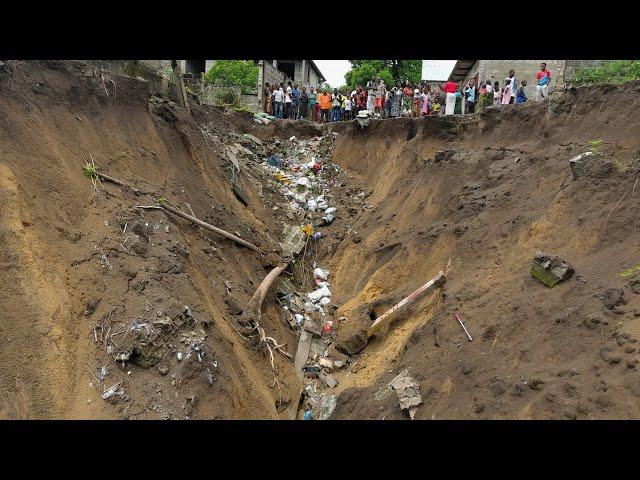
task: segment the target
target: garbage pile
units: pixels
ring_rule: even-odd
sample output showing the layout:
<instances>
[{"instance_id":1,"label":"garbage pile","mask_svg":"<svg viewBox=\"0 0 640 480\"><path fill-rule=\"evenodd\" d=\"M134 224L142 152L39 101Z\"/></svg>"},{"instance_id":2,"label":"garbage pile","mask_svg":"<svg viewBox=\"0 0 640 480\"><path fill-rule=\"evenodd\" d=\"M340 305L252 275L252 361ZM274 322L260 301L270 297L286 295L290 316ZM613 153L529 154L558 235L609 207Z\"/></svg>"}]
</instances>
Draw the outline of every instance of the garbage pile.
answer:
<instances>
[{"instance_id":1,"label":"garbage pile","mask_svg":"<svg viewBox=\"0 0 640 480\"><path fill-rule=\"evenodd\" d=\"M335 178L341 169L331 162L331 148L337 134L333 133L322 137L299 141L295 136L285 140L272 139L267 144L264 151L266 158L261 165L275 181L276 189L287 200L283 214L291 220L298 219L299 224L285 224L281 246L283 257L302 255L309 254L313 244L325 237L321 229L334 223L338 211L331 190L340 185ZM296 373L304 381L303 400L304 419L320 420L328 418L336 406L337 396L329 392L339 384L333 374L335 370L346 367L349 357L337 351L334 344L334 323L332 314L337 308L332 299L329 270L312 261L313 284L298 292L288 279L280 279L277 289L278 300L288 315L291 328L300 333L295 363ZM305 282L310 282L307 275Z\"/></svg>"},{"instance_id":2,"label":"garbage pile","mask_svg":"<svg viewBox=\"0 0 640 480\"><path fill-rule=\"evenodd\" d=\"M265 112L261 112L254 114L254 122L258 124L268 125L271 122L276 120L276 117L268 114Z\"/></svg>"}]
</instances>

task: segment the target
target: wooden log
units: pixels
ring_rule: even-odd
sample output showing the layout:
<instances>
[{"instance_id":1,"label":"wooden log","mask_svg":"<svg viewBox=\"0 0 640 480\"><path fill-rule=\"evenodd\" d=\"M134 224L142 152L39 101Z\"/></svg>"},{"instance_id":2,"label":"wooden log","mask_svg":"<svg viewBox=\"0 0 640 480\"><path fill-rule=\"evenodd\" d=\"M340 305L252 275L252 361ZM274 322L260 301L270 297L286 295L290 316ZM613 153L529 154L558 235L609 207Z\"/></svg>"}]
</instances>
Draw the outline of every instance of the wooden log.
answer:
<instances>
[{"instance_id":1,"label":"wooden log","mask_svg":"<svg viewBox=\"0 0 640 480\"><path fill-rule=\"evenodd\" d=\"M390 323L392 319L392 314L404 307L414 302L415 300L424 295L431 292L445 283L446 279L444 272L440 271L438 275L412 293L390 309L377 318L367 331L367 337L370 337L380 331L382 328Z\"/></svg>"},{"instance_id":2,"label":"wooden log","mask_svg":"<svg viewBox=\"0 0 640 480\"><path fill-rule=\"evenodd\" d=\"M232 234L207 223L183 212L165 203L161 207L161 208L205 228L250 249L259 252L259 248L256 246Z\"/></svg>"},{"instance_id":3,"label":"wooden log","mask_svg":"<svg viewBox=\"0 0 640 480\"><path fill-rule=\"evenodd\" d=\"M268 291L275 280L287 267L288 263L280 263L274 268L269 273L263 280L258 287L250 300L248 310L250 313L254 313L260 316L261 312L261 306Z\"/></svg>"},{"instance_id":4,"label":"wooden log","mask_svg":"<svg viewBox=\"0 0 640 480\"><path fill-rule=\"evenodd\" d=\"M185 213L165 203L163 205L156 208L163 209L203 227L252 250L258 252L260 251L258 247L232 234ZM133 191L136 192L149 193L133 187L115 178L100 172L96 172L97 177L103 180ZM148 209L153 207L145 206L138 206L135 208L144 208Z\"/></svg>"}]
</instances>

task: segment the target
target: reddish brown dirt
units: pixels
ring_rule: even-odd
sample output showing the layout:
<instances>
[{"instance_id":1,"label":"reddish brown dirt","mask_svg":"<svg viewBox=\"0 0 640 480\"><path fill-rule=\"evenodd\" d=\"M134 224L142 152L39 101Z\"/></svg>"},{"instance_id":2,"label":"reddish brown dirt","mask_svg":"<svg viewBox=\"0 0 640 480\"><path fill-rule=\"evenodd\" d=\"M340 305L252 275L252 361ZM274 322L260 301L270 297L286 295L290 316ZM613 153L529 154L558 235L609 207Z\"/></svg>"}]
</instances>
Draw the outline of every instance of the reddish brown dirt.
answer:
<instances>
[{"instance_id":1,"label":"reddish brown dirt","mask_svg":"<svg viewBox=\"0 0 640 480\"><path fill-rule=\"evenodd\" d=\"M395 394L385 396L383 386L405 367L420 381L424 403L415 418L637 418L640 383L637 343L640 333L640 297L632 291L633 278L623 278L620 273L638 264L639 172L639 83L615 87L595 87L569 91L552 99L551 104L529 104L490 111L482 116L375 122L362 132L352 124L333 127L340 133L333 159L371 188L372 210L365 210L353 224L362 240L356 244L348 239L336 247L339 253L331 261L335 291L343 296L344 304L336 314L349 318L340 324L338 339L372 323L367 314L378 302L389 307L449 265L448 276L442 295L416 303L391 327L387 337L374 339L357 358L357 372L349 374L333 418L409 418L400 411ZM537 249L562 256L577 269L573 278L550 290L529 275L530 264ZM568 159L587 150L589 140L603 139L602 153L613 163L613 171L603 177L572 180ZM607 309L600 298L608 288L623 289L626 304ZM453 315L457 311L474 338L470 343ZM454 149L452 158L434 162L436 150Z\"/></svg>"},{"instance_id":2,"label":"reddish brown dirt","mask_svg":"<svg viewBox=\"0 0 640 480\"><path fill-rule=\"evenodd\" d=\"M181 109L151 105L143 82L118 76L104 81L77 62L23 62L0 78L0 194L2 198L0 210L0 302L3 311L0 326L0 417L19 418L278 418L277 406L287 406L292 397L288 389L299 390L295 376L287 374L288 361L279 356L275 359L281 372L281 391L269 387L273 380L266 355L237 334L231 304L245 305L265 273L260 255L161 212L131 209L136 204L154 204L151 195L138 196L106 182L96 192L80 167L91 155L102 172L164 196L187 211L187 202L202 219L259 245L267 252L279 237L278 226L245 172L238 177L249 204L245 207L232 194L228 166L217 146L202 134L201 123L223 135L233 131L254 132L250 117L196 107L193 120ZM154 319L158 312L176 316L188 305L200 325L177 332L161 364L148 369L128 364L124 370L115 365L102 344L94 342L93 327L112 315L113 326ZM206 329L207 368L213 373L213 386L203 365L178 362L173 348L180 333ZM113 407L100 398L98 387L90 372L104 365L109 367L106 388L120 381L133 404L121 402ZM266 324L277 339L294 346L292 334L279 323L272 326ZM125 223L132 227L137 222L141 232L124 231ZM156 367L168 366L168 375L160 375ZM109 263L100 263L103 253Z\"/></svg>"},{"instance_id":3,"label":"reddish brown dirt","mask_svg":"<svg viewBox=\"0 0 640 480\"><path fill-rule=\"evenodd\" d=\"M316 260L330 269L338 343L443 269L449 274L443 290L401 312L386 334L373 339L338 377L339 402L332 418L408 418L383 386L406 366L420 383L424 401L415 418L637 418L640 392L637 341L640 336L640 284L620 273L638 265L639 124L638 85L587 88L554 96L550 103L507 107L468 117L375 121L363 131L353 122L330 126L338 135L333 158L350 176L334 193L338 213L320 245ZM200 218L259 245L264 252L272 251L281 234L281 211L271 210L283 197L249 167L238 176L248 205L235 198L221 147L236 133L250 133L262 139L316 136L323 130L308 122L283 122L257 127L248 115L193 104L193 117L174 106L150 100L143 82L123 77L102 78L76 62L22 62L0 78L0 418L290 418L301 386L289 361L276 354L279 388L274 383L266 352L238 334L239 314L270 267L262 256L160 211L134 209L134 205L151 205L159 194L188 212L187 202ZM120 368L92 331L105 320L117 326L183 316L185 305L194 315L161 338L162 360L150 367L140 365L142 355ZM537 249L559 255L575 267L574 277L550 290L529 276L531 261ZM572 180L568 160L602 138L602 152L614 167L608 174ZM293 354L297 340L271 293L264 303L261 324ZM80 168L92 156L101 171L155 194L138 194L105 182L95 190ZM128 399L111 404L102 400L94 373L106 364L109 369L105 387L121 382ZM176 351L185 351L180 336L194 332L204 337L204 362L176 359ZM602 297L609 288L623 289L624 303L606 308ZM474 338L469 343L452 314L459 313ZM451 156L436 162L436 151L451 149ZM133 340L113 337L124 345Z\"/></svg>"}]
</instances>

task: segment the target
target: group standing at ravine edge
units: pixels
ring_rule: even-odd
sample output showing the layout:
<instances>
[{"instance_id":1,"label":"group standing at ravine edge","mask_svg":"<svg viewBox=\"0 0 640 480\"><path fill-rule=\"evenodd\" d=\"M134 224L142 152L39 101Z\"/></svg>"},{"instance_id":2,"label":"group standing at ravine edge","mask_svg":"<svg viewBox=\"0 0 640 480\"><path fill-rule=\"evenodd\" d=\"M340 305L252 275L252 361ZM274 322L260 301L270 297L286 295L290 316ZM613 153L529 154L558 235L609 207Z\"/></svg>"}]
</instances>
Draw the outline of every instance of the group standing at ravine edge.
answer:
<instances>
[{"instance_id":1,"label":"group standing at ravine edge","mask_svg":"<svg viewBox=\"0 0 640 480\"><path fill-rule=\"evenodd\" d=\"M364 110L370 115L382 118L415 117L437 115L448 115L481 112L487 107L493 106L524 103L528 101L525 90L528 81L518 79L515 70L511 69L502 84L488 80L479 84L473 78L464 85L449 80L442 87L436 86L433 90L431 85L424 83L413 85L407 81L402 86L400 82L389 90L382 79L372 79L363 87L358 85L352 92L326 89L299 87L297 83L287 82L287 84L271 85L267 82L264 87L265 113L278 119L308 119L322 123L351 120ZM548 89L551 79L551 73L546 67L546 63L542 63L536 77L535 101L548 98Z\"/></svg>"}]
</instances>

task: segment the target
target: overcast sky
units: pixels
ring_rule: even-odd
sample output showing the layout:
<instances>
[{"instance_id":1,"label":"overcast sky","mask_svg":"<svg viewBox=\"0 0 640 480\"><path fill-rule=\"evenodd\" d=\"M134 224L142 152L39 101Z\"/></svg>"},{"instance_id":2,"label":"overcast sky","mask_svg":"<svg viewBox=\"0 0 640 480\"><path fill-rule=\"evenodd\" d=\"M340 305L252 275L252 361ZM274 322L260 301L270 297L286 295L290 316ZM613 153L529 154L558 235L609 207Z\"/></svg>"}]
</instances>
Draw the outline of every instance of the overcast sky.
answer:
<instances>
[{"instance_id":1,"label":"overcast sky","mask_svg":"<svg viewBox=\"0 0 640 480\"><path fill-rule=\"evenodd\" d=\"M351 66L348 60L314 60L320 70L326 78L328 83L334 87L338 87L346 83L344 76L346 72L350 70ZM446 80L456 61L454 60L423 60L423 64L422 79L431 80Z\"/></svg>"}]
</instances>

